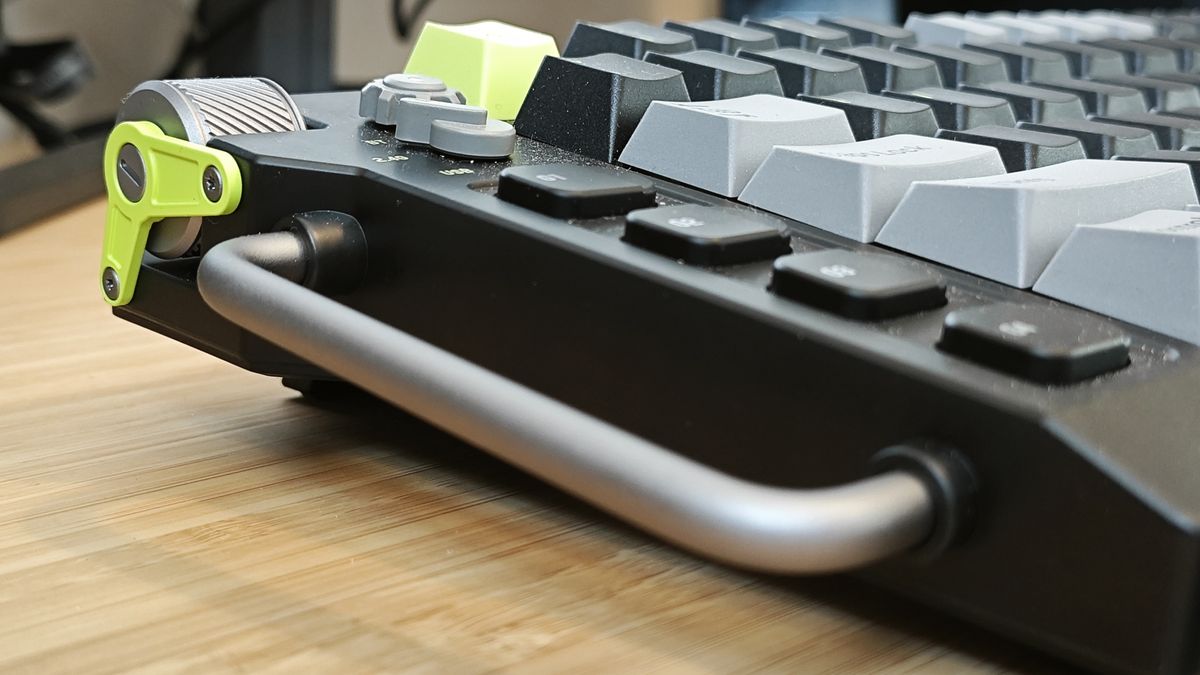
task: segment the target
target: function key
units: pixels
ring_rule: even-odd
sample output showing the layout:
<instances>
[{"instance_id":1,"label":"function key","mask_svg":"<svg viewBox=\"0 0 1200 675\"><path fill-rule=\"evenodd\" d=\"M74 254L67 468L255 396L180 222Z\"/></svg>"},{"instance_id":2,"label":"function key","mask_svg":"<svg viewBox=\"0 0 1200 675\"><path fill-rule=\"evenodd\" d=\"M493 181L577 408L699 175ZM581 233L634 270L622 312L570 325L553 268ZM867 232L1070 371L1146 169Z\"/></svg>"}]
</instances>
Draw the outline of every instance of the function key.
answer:
<instances>
[{"instance_id":1,"label":"function key","mask_svg":"<svg viewBox=\"0 0 1200 675\"><path fill-rule=\"evenodd\" d=\"M1150 131L1140 128L1108 124L1091 120L1065 120L1050 124L1020 123L1020 128L1035 131L1074 137L1081 142L1088 159L1109 159L1116 155L1137 155L1157 150L1158 146L1156 138Z\"/></svg>"},{"instance_id":2,"label":"function key","mask_svg":"<svg viewBox=\"0 0 1200 675\"><path fill-rule=\"evenodd\" d=\"M1012 172L1038 168L1078 159L1085 159L1086 155L1079 140L1070 136L997 126L986 126L964 131L956 131L948 129L940 129L936 137L964 142L991 146L999 151L1007 171Z\"/></svg>"},{"instance_id":3,"label":"function key","mask_svg":"<svg viewBox=\"0 0 1200 675\"><path fill-rule=\"evenodd\" d=\"M1062 80L1050 82L1037 81L1029 83L1040 88L1056 90L1078 96L1088 114L1119 114L1127 112L1146 112L1145 100L1140 91L1132 88L1088 80Z\"/></svg>"},{"instance_id":4,"label":"function key","mask_svg":"<svg viewBox=\"0 0 1200 675\"><path fill-rule=\"evenodd\" d=\"M546 164L509 167L499 173L498 198L558 218L593 218L625 214L635 209L650 207L656 203L654 185L647 179L636 174L611 168L568 164Z\"/></svg>"},{"instance_id":5,"label":"function key","mask_svg":"<svg viewBox=\"0 0 1200 675\"><path fill-rule=\"evenodd\" d=\"M1016 121L1012 107L1007 100L993 96L984 95L951 89L928 87L905 92L886 92L886 96L919 102L930 105L934 112L940 127L946 129L963 130L986 125L1015 126Z\"/></svg>"},{"instance_id":6,"label":"function key","mask_svg":"<svg viewBox=\"0 0 1200 675\"><path fill-rule=\"evenodd\" d=\"M1067 62L1072 76L1078 78L1089 78L1102 75L1122 75L1128 73L1128 68L1124 57L1120 52L1091 44L1063 41L1052 41L1037 45L1042 49L1056 52L1062 54Z\"/></svg>"},{"instance_id":7,"label":"function key","mask_svg":"<svg viewBox=\"0 0 1200 675\"><path fill-rule=\"evenodd\" d=\"M1059 29L1065 40L1076 42L1080 41L1101 39L1112 36L1116 32L1106 27L1077 17L1047 12L1037 13L1022 12L1021 16L1035 19L1049 26Z\"/></svg>"},{"instance_id":8,"label":"function key","mask_svg":"<svg viewBox=\"0 0 1200 675\"><path fill-rule=\"evenodd\" d=\"M988 13L968 12L967 16L973 20L979 21L1001 29L1005 31L1007 39L1001 41L1019 44L1024 43L1038 43L1060 39L1064 36L1064 31L1055 26L1033 19L1002 12Z\"/></svg>"},{"instance_id":9,"label":"function key","mask_svg":"<svg viewBox=\"0 0 1200 675\"><path fill-rule=\"evenodd\" d=\"M740 58L756 61L772 66L777 72L785 96L793 97L799 94L822 95L851 91L866 92L866 84L861 68L857 63L825 56L795 48L779 48L781 49L759 51L741 50L736 54Z\"/></svg>"},{"instance_id":10,"label":"function key","mask_svg":"<svg viewBox=\"0 0 1200 675\"><path fill-rule=\"evenodd\" d=\"M771 94L782 97L783 93L779 77L771 65L709 50L700 50L676 54L647 53L645 61L674 69L682 73L691 101L708 101L741 97L756 94Z\"/></svg>"},{"instance_id":11,"label":"function key","mask_svg":"<svg viewBox=\"0 0 1200 675\"><path fill-rule=\"evenodd\" d=\"M1006 61L1011 78L1018 81L1067 79L1071 76L1069 66L1065 57L1060 53L1036 47L1012 44L994 43L983 45L968 44L964 48L998 56Z\"/></svg>"},{"instance_id":12,"label":"function key","mask_svg":"<svg viewBox=\"0 0 1200 675\"><path fill-rule=\"evenodd\" d=\"M864 140L899 134L911 134L931 137L939 130L936 117L931 107L927 104L859 92L844 92L837 94L822 96L801 95L797 97L802 100L844 110L856 140Z\"/></svg>"},{"instance_id":13,"label":"function key","mask_svg":"<svg viewBox=\"0 0 1200 675\"><path fill-rule=\"evenodd\" d=\"M1096 81L1137 89L1143 94L1148 108L1163 110L1192 106L1200 106L1200 93L1194 85L1162 78L1136 75L1103 75L1094 77Z\"/></svg>"},{"instance_id":14,"label":"function key","mask_svg":"<svg viewBox=\"0 0 1200 675\"><path fill-rule=\"evenodd\" d=\"M774 34L780 47L790 47L815 52L822 47L839 48L852 46L848 31L826 26L812 24L790 17L782 17L766 19L752 19L747 17L742 20L743 26Z\"/></svg>"},{"instance_id":15,"label":"function key","mask_svg":"<svg viewBox=\"0 0 1200 675\"><path fill-rule=\"evenodd\" d=\"M1196 202L1196 190L1186 166L1084 159L1006 175L943 181L919 181L913 184L877 237L875 242L1019 288L1029 288L1077 224L1109 221L1157 208L1180 209Z\"/></svg>"},{"instance_id":16,"label":"function key","mask_svg":"<svg viewBox=\"0 0 1200 675\"><path fill-rule=\"evenodd\" d=\"M898 52L932 60L937 64L943 81L947 87L956 87L962 84L981 84L997 81L1005 81L1010 79L1005 62L997 56L961 48L938 45L920 45L916 46L898 46L893 49Z\"/></svg>"},{"instance_id":17,"label":"function key","mask_svg":"<svg viewBox=\"0 0 1200 675\"><path fill-rule=\"evenodd\" d=\"M849 33L852 43L856 45L868 45L886 48L890 48L896 44L912 45L917 43L916 36L912 31L892 25L856 18L821 18L819 24L841 29Z\"/></svg>"},{"instance_id":18,"label":"function key","mask_svg":"<svg viewBox=\"0 0 1200 675\"><path fill-rule=\"evenodd\" d=\"M930 14L914 13L909 14L903 27L913 32L921 45L942 45L956 47L968 41L979 43L1006 41L1006 32L1001 28L968 18L948 13Z\"/></svg>"},{"instance_id":19,"label":"function key","mask_svg":"<svg viewBox=\"0 0 1200 675\"><path fill-rule=\"evenodd\" d=\"M667 21L663 26L668 29L689 34L694 38L697 48L732 54L736 53L739 49L773 49L779 46L772 33L740 25L734 22L721 19L706 19L702 20L683 22Z\"/></svg>"},{"instance_id":20,"label":"function key","mask_svg":"<svg viewBox=\"0 0 1200 675\"><path fill-rule=\"evenodd\" d=\"M1082 313L1061 308L1038 307L1004 303L954 311L946 317L938 347L946 352L1019 377L1043 384L1070 384L1124 368L1129 362L1129 339L1110 325Z\"/></svg>"},{"instance_id":21,"label":"function key","mask_svg":"<svg viewBox=\"0 0 1200 675\"><path fill-rule=\"evenodd\" d=\"M687 101L689 97L682 74L677 70L615 54L598 54L574 59L546 56L515 122L517 134L596 159L610 162L615 161L652 100Z\"/></svg>"},{"instance_id":22,"label":"function key","mask_svg":"<svg viewBox=\"0 0 1200 675\"><path fill-rule=\"evenodd\" d=\"M1170 50L1175 54L1177 70L1181 72L1200 72L1200 44L1192 40L1173 39L1165 37L1156 37L1140 41L1145 44Z\"/></svg>"},{"instance_id":23,"label":"function key","mask_svg":"<svg viewBox=\"0 0 1200 675\"><path fill-rule=\"evenodd\" d=\"M1157 138L1161 149L1179 150L1200 145L1200 121L1165 114L1141 113L1128 113L1119 115L1093 116L1096 121L1120 125L1138 127L1152 131Z\"/></svg>"},{"instance_id":24,"label":"function key","mask_svg":"<svg viewBox=\"0 0 1200 675\"><path fill-rule=\"evenodd\" d=\"M630 213L627 217L623 240L633 245L694 265L714 266L746 263L771 259L791 252L790 239L782 224L746 210L690 204L641 210Z\"/></svg>"},{"instance_id":25,"label":"function key","mask_svg":"<svg viewBox=\"0 0 1200 675\"><path fill-rule=\"evenodd\" d=\"M1089 44L1118 52L1122 55L1130 72L1137 74L1152 75L1177 71L1177 61L1175 53L1168 49L1143 42L1116 38L1108 38L1087 43Z\"/></svg>"},{"instance_id":26,"label":"function key","mask_svg":"<svg viewBox=\"0 0 1200 675\"><path fill-rule=\"evenodd\" d=\"M670 30L636 21L623 21L611 23L581 22L576 23L563 53L563 57L581 57L604 53L614 53L641 60L646 52L673 53L691 51L696 48L693 38L688 34Z\"/></svg>"},{"instance_id":27,"label":"function key","mask_svg":"<svg viewBox=\"0 0 1200 675\"><path fill-rule=\"evenodd\" d=\"M621 163L727 197L736 197L775 145L815 145L851 142L853 136L845 115L841 110L778 96L755 95L731 100L692 103L653 102L620 157Z\"/></svg>"},{"instance_id":28,"label":"function key","mask_svg":"<svg viewBox=\"0 0 1200 675\"><path fill-rule=\"evenodd\" d=\"M942 279L936 274L922 270L910 263L894 260L878 255L862 254L844 250L827 250L791 255L775 260L770 289L777 295L852 319L871 321L897 317L943 306L946 302L946 290Z\"/></svg>"},{"instance_id":29,"label":"function key","mask_svg":"<svg viewBox=\"0 0 1200 675\"><path fill-rule=\"evenodd\" d=\"M1156 23L1153 19L1140 17L1128 14L1120 14L1103 10L1093 10L1085 15L1086 19L1112 29L1115 33L1115 37L1123 39L1147 39L1155 36L1158 30Z\"/></svg>"},{"instance_id":30,"label":"function key","mask_svg":"<svg viewBox=\"0 0 1200 675\"><path fill-rule=\"evenodd\" d=\"M877 94L885 90L904 91L928 86L939 87L943 84L935 61L874 46L857 46L840 50L822 49L820 54L857 63L862 68L868 91Z\"/></svg>"},{"instance_id":31,"label":"function key","mask_svg":"<svg viewBox=\"0 0 1200 675\"><path fill-rule=\"evenodd\" d=\"M1017 119L1022 121L1043 122L1067 119L1085 119L1086 115L1084 105L1077 95L1067 92L1011 82L995 82L983 85L962 86L962 90L1005 99L1011 104Z\"/></svg>"}]
</instances>

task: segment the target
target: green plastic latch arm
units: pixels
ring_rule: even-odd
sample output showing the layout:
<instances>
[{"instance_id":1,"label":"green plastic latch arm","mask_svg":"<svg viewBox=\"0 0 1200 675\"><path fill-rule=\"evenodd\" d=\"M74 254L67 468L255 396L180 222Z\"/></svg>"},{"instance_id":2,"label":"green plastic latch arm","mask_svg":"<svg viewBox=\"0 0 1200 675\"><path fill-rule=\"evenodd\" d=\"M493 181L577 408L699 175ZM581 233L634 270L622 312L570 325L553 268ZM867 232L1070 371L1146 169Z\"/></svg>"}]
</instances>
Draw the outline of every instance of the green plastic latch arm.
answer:
<instances>
[{"instance_id":1,"label":"green plastic latch arm","mask_svg":"<svg viewBox=\"0 0 1200 675\"><path fill-rule=\"evenodd\" d=\"M108 137L104 158L104 172L108 203L100 278L101 295L112 306L126 305L132 298L151 226L164 218L227 215L238 207L242 189L241 174L233 157L225 152L167 136L152 122L136 121L118 124ZM133 146L123 154L121 150L127 146Z\"/></svg>"}]
</instances>

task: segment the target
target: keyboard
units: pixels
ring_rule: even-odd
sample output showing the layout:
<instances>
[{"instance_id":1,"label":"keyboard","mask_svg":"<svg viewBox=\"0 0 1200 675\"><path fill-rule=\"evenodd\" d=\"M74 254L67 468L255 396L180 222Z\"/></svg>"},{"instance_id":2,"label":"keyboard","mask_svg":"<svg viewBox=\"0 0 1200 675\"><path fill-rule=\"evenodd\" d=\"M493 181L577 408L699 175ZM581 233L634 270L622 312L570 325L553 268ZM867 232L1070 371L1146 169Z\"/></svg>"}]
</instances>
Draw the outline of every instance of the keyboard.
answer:
<instances>
[{"instance_id":1,"label":"keyboard","mask_svg":"<svg viewBox=\"0 0 1200 675\"><path fill-rule=\"evenodd\" d=\"M1200 667L1200 414L1200 197L1200 13L1037 12L916 14L892 26L848 17L578 23L566 42L504 23L427 24L403 73L382 74L359 91L296 95L260 78L151 81L129 94L108 143L105 161L110 206L98 285L116 315L314 396L349 384L387 400L676 545L721 562L775 574L853 573L872 583L1088 668L1121 673L1193 673Z\"/></svg>"}]
</instances>

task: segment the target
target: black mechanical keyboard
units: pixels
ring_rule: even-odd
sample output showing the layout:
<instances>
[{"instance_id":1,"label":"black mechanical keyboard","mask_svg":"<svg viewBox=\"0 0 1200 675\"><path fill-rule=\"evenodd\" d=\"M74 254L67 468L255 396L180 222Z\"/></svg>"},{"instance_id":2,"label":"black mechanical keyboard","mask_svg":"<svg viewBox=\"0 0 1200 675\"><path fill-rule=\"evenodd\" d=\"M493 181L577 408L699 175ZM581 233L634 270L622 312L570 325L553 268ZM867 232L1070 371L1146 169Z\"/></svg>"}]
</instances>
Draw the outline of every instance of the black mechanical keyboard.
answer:
<instances>
[{"instance_id":1,"label":"black mechanical keyboard","mask_svg":"<svg viewBox=\"0 0 1200 675\"><path fill-rule=\"evenodd\" d=\"M874 583L1082 665L1109 673L1193 673L1200 669L1200 294L1200 13L1041 12L911 15L902 27L852 19L578 23L560 55L553 38L496 22L426 26L404 73L386 74L358 91L291 96L266 79L149 81L130 93L104 158L110 205L99 288L118 316L310 393L348 382L409 411L677 545L728 564L776 574L853 572Z\"/></svg>"}]
</instances>

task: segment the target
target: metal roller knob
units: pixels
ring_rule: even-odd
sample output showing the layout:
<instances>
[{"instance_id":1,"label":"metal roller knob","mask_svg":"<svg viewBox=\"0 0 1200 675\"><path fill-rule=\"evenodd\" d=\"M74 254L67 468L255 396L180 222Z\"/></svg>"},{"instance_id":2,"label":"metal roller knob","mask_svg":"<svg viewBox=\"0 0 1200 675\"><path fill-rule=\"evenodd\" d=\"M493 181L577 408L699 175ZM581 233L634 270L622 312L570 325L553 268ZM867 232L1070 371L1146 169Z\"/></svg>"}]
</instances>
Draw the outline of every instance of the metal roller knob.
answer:
<instances>
[{"instance_id":1,"label":"metal roller knob","mask_svg":"<svg viewBox=\"0 0 1200 675\"><path fill-rule=\"evenodd\" d=\"M155 80L142 83L127 96L117 116L117 123L128 121L150 121L169 136L205 146L212 138L242 134L295 131L306 130L304 119L295 103L280 85L265 78L206 78L178 80ZM151 229L146 249L157 257L172 258L186 254L198 240L202 217L165 218ZM127 156L124 167L137 167L141 162L131 162Z\"/></svg>"}]
</instances>

